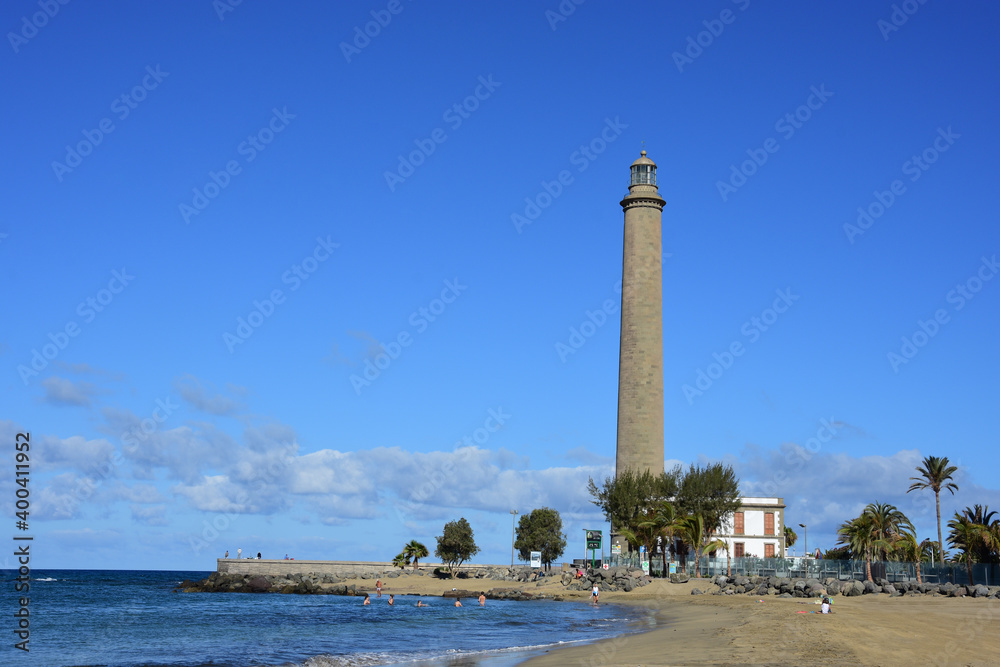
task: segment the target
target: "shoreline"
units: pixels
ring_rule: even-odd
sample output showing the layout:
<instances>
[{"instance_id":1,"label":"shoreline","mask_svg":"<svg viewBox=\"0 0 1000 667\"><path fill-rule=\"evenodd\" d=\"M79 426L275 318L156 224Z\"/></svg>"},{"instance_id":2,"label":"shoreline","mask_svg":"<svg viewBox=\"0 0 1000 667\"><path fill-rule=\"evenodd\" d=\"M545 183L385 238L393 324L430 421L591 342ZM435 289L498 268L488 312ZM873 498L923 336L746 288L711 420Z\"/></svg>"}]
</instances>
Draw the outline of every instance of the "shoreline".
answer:
<instances>
[{"instance_id":1,"label":"shoreline","mask_svg":"<svg viewBox=\"0 0 1000 667\"><path fill-rule=\"evenodd\" d=\"M922 595L892 597L886 594L834 596L833 614L821 615L815 598L780 598L775 595L692 595L692 588L718 590L706 579L676 584L658 578L648 585L629 592L601 591L601 604L639 605L651 610L649 627L603 639L565 646L539 647L505 653L458 656L419 664L488 667L552 667L570 664L595 665L642 665L646 666L748 664L777 665L905 665L921 664L994 665L1000 663L1000 634L995 631L1000 618L1000 599ZM470 578L444 579L408 572L383 581L383 598L388 595L444 596L455 588L474 592L500 586L582 603L589 601L589 591L566 590L556 576L537 582L507 582ZM359 593L374 592L375 579L357 578L343 582L354 585Z\"/></svg>"}]
</instances>

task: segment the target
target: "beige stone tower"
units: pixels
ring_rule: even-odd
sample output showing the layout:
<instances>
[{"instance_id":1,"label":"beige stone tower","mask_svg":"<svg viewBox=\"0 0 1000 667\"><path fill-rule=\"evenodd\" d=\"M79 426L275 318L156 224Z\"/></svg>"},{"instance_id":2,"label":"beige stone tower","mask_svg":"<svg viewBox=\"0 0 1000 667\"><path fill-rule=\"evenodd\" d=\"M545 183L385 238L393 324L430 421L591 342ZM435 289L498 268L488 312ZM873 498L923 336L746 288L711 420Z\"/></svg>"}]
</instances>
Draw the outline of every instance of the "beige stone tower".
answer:
<instances>
[{"instance_id":1,"label":"beige stone tower","mask_svg":"<svg viewBox=\"0 0 1000 667\"><path fill-rule=\"evenodd\" d=\"M631 167L629 193L621 202L624 212L624 239L618 408L616 476L629 467L637 471L649 470L655 474L664 472L664 412L663 379L661 214L665 202L658 194L655 163L647 157L645 149Z\"/></svg>"}]
</instances>

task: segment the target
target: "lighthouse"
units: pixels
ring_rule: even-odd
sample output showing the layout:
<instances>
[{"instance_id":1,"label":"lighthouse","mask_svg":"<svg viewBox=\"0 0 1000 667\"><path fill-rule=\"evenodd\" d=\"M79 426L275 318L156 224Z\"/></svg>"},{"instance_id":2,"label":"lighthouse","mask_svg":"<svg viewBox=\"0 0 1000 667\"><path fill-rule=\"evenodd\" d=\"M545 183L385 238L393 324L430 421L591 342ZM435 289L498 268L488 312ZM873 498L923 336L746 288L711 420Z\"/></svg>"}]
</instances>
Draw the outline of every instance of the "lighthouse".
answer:
<instances>
[{"instance_id":1,"label":"lighthouse","mask_svg":"<svg viewBox=\"0 0 1000 667\"><path fill-rule=\"evenodd\" d=\"M664 472L664 432L661 215L665 202L658 194L656 166L643 149L639 158L631 166L628 193L620 203L624 212L624 237L616 463L616 476L628 469L641 473L648 470L656 476Z\"/></svg>"}]
</instances>

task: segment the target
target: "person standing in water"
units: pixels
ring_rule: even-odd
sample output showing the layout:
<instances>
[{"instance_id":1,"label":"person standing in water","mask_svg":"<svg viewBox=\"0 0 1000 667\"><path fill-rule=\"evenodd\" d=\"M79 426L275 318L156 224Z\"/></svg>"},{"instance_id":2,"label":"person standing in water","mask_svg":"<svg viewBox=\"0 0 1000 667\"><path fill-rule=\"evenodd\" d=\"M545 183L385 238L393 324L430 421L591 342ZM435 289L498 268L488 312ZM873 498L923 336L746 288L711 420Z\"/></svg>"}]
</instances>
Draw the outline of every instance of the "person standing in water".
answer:
<instances>
[{"instance_id":1,"label":"person standing in water","mask_svg":"<svg viewBox=\"0 0 1000 667\"><path fill-rule=\"evenodd\" d=\"M478 599L480 607L481 606L485 606L486 598L484 592L481 592L481 593Z\"/></svg>"},{"instance_id":2,"label":"person standing in water","mask_svg":"<svg viewBox=\"0 0 1000 667\"><path fill-rule=\"evenodd\" d=\"M592 590L592 602L597 605L599 601L599 589L597 584L595 583Z\"/></svg>"},{"instance_id":3,"label":"person standing in water","mask_svg":"<svg viewBox=\"0 0 1000 667\"><path fill-rule=\"evenodd\" d=\"M394 595L392 594L390 594L388 602L389 605L392 606L394 605Z\"/></svg>"},{"instance_id":4,"label":"person standing in water","mask_svg":"<svg viewBox=\"0 0 1000 667\"><path fill-rule=\"evenodd\" d=\"M364 605L370 605L370 601L369 594L366 593L364 597L363 604Z\"/></svg>"}]
</instances>

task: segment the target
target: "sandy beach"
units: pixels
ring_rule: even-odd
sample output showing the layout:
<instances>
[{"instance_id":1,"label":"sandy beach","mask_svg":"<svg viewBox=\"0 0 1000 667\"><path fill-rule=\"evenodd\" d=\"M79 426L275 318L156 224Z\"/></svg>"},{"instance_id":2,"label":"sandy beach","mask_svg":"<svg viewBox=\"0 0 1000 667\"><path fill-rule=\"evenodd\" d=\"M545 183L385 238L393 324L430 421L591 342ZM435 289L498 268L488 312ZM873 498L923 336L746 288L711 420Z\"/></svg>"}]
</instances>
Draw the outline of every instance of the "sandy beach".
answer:
<instances>
[{"instance_id":1,"label":"sandy beach","mask_svg":"<svg viewBox=\"0 0 1000 667\"><path fill-rule=\"evenodd\" d=\"M601 592L601 603L642 605L655 610L656 626L648 631L586 645L555 649L524 662L533 667L564 665L885 665L1000 665L1000 601L993 599L951 598L924 596L891 598L885 594L834 598L833 614L822 616L813 600L797 598L691 595L691 588L712 589L706 581L672 584L660 579L647 586L628 593ZM453 588L475 591L512 587L529 592L563 596L567 600L587 601L587 591L567 591L555 576L545 582L521 584L475 579L442 580L429 575L406 574L397 578L383 580L383 594L440 596ZM351 580L359 589L374 592L375 580Z\"/></svg>"}]
</instances>

